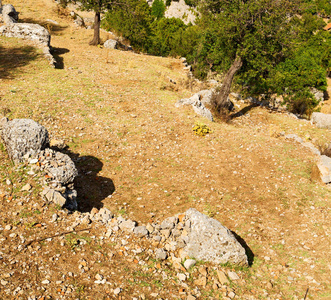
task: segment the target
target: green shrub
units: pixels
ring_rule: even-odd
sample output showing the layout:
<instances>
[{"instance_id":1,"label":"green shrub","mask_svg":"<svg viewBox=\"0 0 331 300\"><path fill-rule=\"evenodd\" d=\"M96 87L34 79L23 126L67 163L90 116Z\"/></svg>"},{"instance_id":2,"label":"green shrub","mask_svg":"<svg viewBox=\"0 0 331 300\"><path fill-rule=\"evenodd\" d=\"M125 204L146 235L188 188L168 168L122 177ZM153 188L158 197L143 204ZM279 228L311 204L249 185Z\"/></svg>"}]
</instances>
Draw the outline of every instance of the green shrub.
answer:
<instances>
[{"instance_id":1,"label":"green shrub","mask_svg":"<svg viewBox=\"0 0 331 300\"><path fill-rule=\"evenodd\" d=\"M160 18L164 17L164 15L166 7L163 1L164 0L154 0L154 1L151 8L151 13L156 19L160 19Z\"/></svg>"}]
</instances>

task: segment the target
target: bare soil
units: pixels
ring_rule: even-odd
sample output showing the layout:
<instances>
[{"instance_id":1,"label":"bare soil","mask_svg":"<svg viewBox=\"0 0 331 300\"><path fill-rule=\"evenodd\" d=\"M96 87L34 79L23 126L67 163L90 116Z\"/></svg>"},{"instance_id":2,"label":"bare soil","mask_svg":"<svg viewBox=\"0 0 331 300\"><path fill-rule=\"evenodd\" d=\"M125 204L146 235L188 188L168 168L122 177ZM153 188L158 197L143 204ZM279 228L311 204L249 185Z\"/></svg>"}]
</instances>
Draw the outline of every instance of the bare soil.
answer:
<instances>
[{"instance_id":1,"label":"bare soil","mask_svg":"<svg viewBox=\"0 0 331 300\"><path fill-rule=\"evenodd\" d=\"M77 27L63 11L59 14L56 4L50 0L10 1L20 13L20 21L40 23L51 31L55 58L58 62L58 69L51 69L41 52L27 41L0 37L0 113L10 118L31 118L45 126L54 139L64 140L68 147L65 151L73 158L79 170L79 176L75 183L79 196L79 208L81 212L88 212L95 208L107 207L113 212L144 224L169 217L193 207L217 219L244 240L251 252L252 266L243 269L199 263L208 267L207 286L198 286L194 281L199 275L198 267L192 270L186 287L177 278L178 271L169 261L161 262L153 260L152 250L158 245L120 233L112 239L104 239L105 229L97 224L87 225L76 228L89 230L69 234L36 243L19 252L17 247L22 239L26 241L68 231L77 216L45 203L38 194L41 190L38 178L26 174L27 167L19 168L11 164L3 147L0 152L0 284L0 298L23 299L34 296L38 299L114 299L114 288L119 287L123 290L116 298L129 299L136 297L151 299L184 299L191 294L200 299L226 299L222 290L214 287L215 267L236 271L241 279L230 283L238 299L331 299L330 206L330 187L311 181L311 169L316 159L315 155L298 143L284 139L284 134L294 133L318 146L323 146L330 141L330 131L315 128L308 121L297 119L287 113L276 113L261 107L249 107L243 103L237 103L236 110L246 112L228 124L220 122L212 123L197 116L190 107L175 108L176 100L192 95L197 86L190 89L190 83L179 59L155 57L135 53L89 46L93 31ZM204 122L213 132L205 137L196 136L192 130L195 122ZM105 276L109 284L94 284L96 273ZM34 187L30 192L24 192L20 189L28 182ZM57 222L50 221L55 212L59 217ZM52 24L47 19L55 20L59 25ZM102 39L107 40L107 34L103 32ZM136 249L144 250L137 255Z\"/></svg>"}]
</instances>

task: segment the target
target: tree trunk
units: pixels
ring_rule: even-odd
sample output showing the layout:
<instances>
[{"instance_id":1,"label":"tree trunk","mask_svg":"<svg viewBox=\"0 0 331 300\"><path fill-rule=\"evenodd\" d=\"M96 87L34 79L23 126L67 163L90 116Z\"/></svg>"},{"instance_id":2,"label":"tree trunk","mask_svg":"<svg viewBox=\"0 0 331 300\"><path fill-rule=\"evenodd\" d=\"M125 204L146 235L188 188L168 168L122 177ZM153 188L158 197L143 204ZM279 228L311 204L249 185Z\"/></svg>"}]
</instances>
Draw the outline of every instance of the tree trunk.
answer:
<instances>
[{"instance_id":1,"label":"tree trunk","mask_svg":"<svg viewBox=\"0 0 331 300\"><path fill-rule=\"evenodd\" d=\"M226 74L222 84L222 86L218 94L217 94L215 102L216 110L220 112L222 109L230 107L229 106L228 99L228 95L229 95L232 82L234 76L236 72L240 69L242 65L242 61L241 57L237 56L235 60Z\"/></svg>"},{"instance_id":2,"label":"tree trunk","mask_svg":"<svg viewBox=\"0 0 331 300\"><path fill-rule=\"evenodd\" d=\"M94 34L93 38L90 42L89 44L92 45L98 45L100 42L100 12L95 12L94 23Z\"/></svg>"}]
</instances>

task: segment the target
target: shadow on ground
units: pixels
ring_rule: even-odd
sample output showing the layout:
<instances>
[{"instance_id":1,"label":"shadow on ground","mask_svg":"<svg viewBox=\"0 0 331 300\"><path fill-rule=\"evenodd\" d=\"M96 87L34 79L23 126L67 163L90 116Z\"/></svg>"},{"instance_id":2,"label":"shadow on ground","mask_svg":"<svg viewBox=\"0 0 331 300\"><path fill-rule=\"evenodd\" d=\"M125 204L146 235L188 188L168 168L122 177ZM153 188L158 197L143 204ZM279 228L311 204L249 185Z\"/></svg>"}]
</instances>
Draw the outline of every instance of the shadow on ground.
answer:
<instances>
[{"instance_id":1,"label":"shadow on ground","mask_svg":"<svg viewBox=\"0 0 331 300\"><path fill-rule=\"evenodd\" d=\"M237 240L245 250L247 257L249 266L252 266L254 261L254 254L251 249L247 244L244 239L237 234L233 231L230 232L235 236L235 237Z\"/></svg>"},{"instance_id":2,"label":"shadow on ground","mask_svg":"<svg viewBox=\"0 0 331 300\"><path fill-rule=\"evenodd\" d=\"M64 69L64 66L63 57L59 56L69 52L69 50L65 48L60 48L52 47L52 54L56 62L55 68L58 69Z\"/></svg>"},{"instance_id":3,"label":"shadow on ground","mask_svg":"<svg viewBox=\"0 0 331 300\"><path fill-rule=\"evenodd\" d=\"M230 115L230 119L234 119L241 116L246 114L247 113L252 109L255 107L260 106L257 104L252 104L250 105L245 107L239 111L235 113L231 114Z\"/></svg>"},{"instance_id":4,"label":"shadow on ground","mask_svg":"<svg viewBox=\"0 0 331 300\"><path fill-rule=\"evenodd\" d=\"M28 64L32 61L37 59L40 55L35 47L30 46L14 47L8 47L4 48L4 47L0 45L0 78L5 79L13 79L18 71L17 69L24 66Z\"/></svg>"},{"instance_id":5,"label":"shadow on ground","mask_svg":"<svg viewBox=\"0 0 331 300\"><path fill-rule=\"evenodd\" d=\"M68 154L75 164L78 171L78 175L74 182L78 195L78 201L79 211L84 212L90 212L94 207L99 209L103 207L102 201L106 198L114 193L115 189L114 183L111 179L96 175L102 170L103 164L97 157L91 156L79 156L79 154L71 152L71 151L67 149L62 151L63 153Z\"/></svg>"}]
</instances>

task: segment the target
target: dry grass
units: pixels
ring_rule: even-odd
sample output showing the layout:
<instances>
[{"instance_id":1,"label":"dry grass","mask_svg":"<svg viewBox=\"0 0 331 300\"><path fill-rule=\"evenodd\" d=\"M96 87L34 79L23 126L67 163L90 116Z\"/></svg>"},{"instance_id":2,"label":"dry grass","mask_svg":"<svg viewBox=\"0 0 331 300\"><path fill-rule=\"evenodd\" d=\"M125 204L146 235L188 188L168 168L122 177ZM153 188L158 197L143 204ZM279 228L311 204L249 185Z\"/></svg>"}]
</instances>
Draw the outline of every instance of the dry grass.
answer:
<instances>
[{"instance_id":1,"label":"dry grass","mask_svg":"<svg viewBox=\"0 0 331 300\"><path fill-rule=\"evenodd\" d=\"M72 155L85 158L86 163L79 165L81 177L76 181L82 210L105 206L116 212L125 212L130 218L146 222L153 217L160 220L192 207L208 212L243 238L255 255L252 267L242 272L245 283L234 285L239 299L246 297L281 299L302 298L308 285L310 299L321 299L321 295L329 292L330 286L327 261L331 260L329 248L330 221L328 217L330 192L326 187L311 182L310 173L315 157L302 146L283 139L279 132L294 133L316 144L330 141L330 132L312 127L308 122L292 118L286 114L276 114L259 107L248 107L243 115L233 118L231 123L211 123L200 118L189 108L176 109L174 105L177 100L191 95L193 89L177 59L138 55L131 52L109 50L88 46L93 31L75 28L71 21L55 14L54 3L46 0L29 1L23 5L19 0L13 1L23 18L43 22L48 18L56 20L63 29L52 36L52 45L57 51L57 57L62 63L63 69L51 69L41 55L29 59L19 59L26 42L1 38L2 51L10 53L12 49L18 49L12 58L12 71L0 81L1 108L9 118L32 118L46 126L52 137L65 140ZM204 122L212 130L211 134L201 137L194 134L191 127L198 122ZM162 287L170 290L178 296L179 285L170 281ZM111 182L115 185L115 193L111 198L106 197ZM208 284L203 298L216 297L216 293L208 295L213 289ZM273 286L266 294L266 281L272 281ZM125 271L116 271L115 279L125 275ZM4 186L5 175L1 174L0 185ZM310 282L309 276L313 277L320 285ZM118 263L124 265L124 258L118 257ZM169 77L176 82L176 89L169 81ZM4 66L0 74L6 74L8 68ZM106 251L112 247L104 245ZM45 14L39 14L42 7Z\"/></svg>"}]
</instances>

